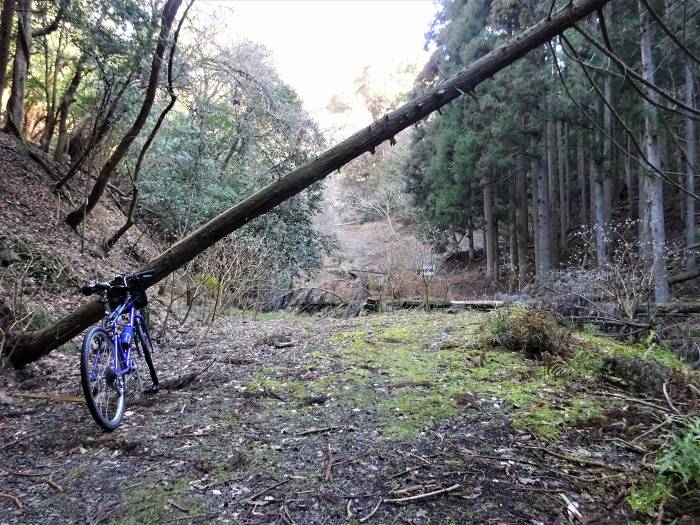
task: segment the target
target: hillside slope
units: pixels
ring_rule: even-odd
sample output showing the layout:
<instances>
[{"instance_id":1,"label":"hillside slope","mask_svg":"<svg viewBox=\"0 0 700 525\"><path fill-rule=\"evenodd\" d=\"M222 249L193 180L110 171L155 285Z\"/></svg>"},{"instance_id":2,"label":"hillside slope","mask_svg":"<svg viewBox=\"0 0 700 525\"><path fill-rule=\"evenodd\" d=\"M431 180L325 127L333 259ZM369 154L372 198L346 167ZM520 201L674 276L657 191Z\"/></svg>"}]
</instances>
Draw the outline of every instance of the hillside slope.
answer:
<instances>
[{"instance_id":1,"label":"hillside slope","mask_svg":"<svg viewBox=\"0 0 700 525\"><path fill-rule=\"evenodd\" d=\"M155 243L150 237L134 227L125 235L106 258L101 248L105 239L124 223L125 217L111 196L106 196L86 222L84 231L74 232L62 219L72 206L65 196L54 194L52 190L53 181L44 169L27 155L22 146L7 135L0 133L0 246L0 296L4 296L14 308L25 303L30 311L42 310L51 320L81 301L78 288L83 282L137 269L158 251ZM86 180L75 180L65 193L78 203L86 185Z\"/></svg>"}]
</instances>

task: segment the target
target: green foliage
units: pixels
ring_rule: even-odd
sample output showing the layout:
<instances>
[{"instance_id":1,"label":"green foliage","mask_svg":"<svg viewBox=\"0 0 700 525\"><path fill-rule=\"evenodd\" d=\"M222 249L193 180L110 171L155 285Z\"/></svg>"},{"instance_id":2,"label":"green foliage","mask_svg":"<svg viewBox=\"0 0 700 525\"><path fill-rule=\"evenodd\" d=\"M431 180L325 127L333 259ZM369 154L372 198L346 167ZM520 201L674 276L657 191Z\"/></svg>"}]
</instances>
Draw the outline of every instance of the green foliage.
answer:
<instances>
[{"instance_id":1,"label":"green foliage","mask_svg":"<svg viewBox=\"0 0 700 525\"><path fill-rule=\"evenodd\" d=\"M628 502L634 511L646 514L652 514L663 501L674 500L682 504L684 498L696 491L700 490L700 418L692 418L681 433L668 434L668 448L658 456L655 466L656 474L653 480L645 485L636 485L632 487Z\"/></svg>"},{"instance_id":2,"label":"green foliage","mask_svg":"<svg viewBox=\"0 0 700 525\"><path fill-rule=\"evenodd\" d=\"M666 481L676 494L680 497L692 491L700 488L700 418L693 418L688 425L683 434L669 434L669 449L657 460L657 474Z\"/></svg>"},{"instance_id":3,"label":"green foliage","mask_svg":"<svg viewBox=\"0 0 700 525\"><path fill-rule=\"evenodd\" d=\"M169 114L149 153L147 162L159 168L143 172L139 214L143 220L156 224L168 239L179 238L311 158L323 144L320 133L304 111L296 94L278 78L264 47L248 42L224 49L188 48L183 51L189 89L178 91L180 103ZM279 256L280 281L285 282L302 271L319 267L329 242L313 227L312 218L321 207L322 197L320 185L315 186L286 201L269 213L246 225L238 234L274 246ZM214 78L227 88L217 91L205 88ZM135 162L137 150L132 152L129 163ZM208 70L196 66L201 63L210 65Z\"/></svg>"}]
</instances>

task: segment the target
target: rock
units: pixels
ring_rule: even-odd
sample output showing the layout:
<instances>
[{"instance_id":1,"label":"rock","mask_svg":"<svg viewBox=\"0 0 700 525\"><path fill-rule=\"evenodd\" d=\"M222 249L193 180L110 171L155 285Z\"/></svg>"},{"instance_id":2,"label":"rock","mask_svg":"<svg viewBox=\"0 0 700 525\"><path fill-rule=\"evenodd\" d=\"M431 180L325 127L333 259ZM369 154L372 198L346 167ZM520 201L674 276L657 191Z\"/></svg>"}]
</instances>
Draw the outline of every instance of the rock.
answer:
<instances>
[{"instance_id":1,"label":"rock","mask_svg":"<svg viewBox=\"0 0 700 525\"><path fill-rule=\"evenodd\" d=\"M3 266L9 266L15 263L20 261L21 259L17 253L11 249L6 248L0 251L0 263Z\"/></svg>"},{"instance_id":2,"label":"rock","mask_svg":"<svg viewBox=\"0 0 700 525\"><path fill-rule=\"evenodd\" d=\"M93 257L93 258L102 259L106 256L104 254L101 250L94 248L88 247L86 251L89 255Z\"/></svg>"},{"instance_id":3,"label":"rock","mask_svg":"<svg viewBox=\"0 0 700 525\"><path fill-rule=\"evenodd\" d=\"M4 392L0 390L0 404L8 405L12 405L15 404L15 400Z\"/></svg>"}]
</instances>

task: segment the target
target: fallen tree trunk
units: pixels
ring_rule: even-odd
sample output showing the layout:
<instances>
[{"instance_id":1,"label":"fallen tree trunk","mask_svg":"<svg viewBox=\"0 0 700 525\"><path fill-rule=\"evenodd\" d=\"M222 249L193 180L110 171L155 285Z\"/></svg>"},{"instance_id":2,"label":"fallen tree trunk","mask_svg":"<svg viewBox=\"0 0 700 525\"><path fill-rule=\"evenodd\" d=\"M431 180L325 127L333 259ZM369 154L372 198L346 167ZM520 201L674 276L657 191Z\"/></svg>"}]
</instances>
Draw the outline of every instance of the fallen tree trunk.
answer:
<instances>
[{"instance_id":1,"label":"fallen tree trunk","mask_svg":"<svg viewBox=\"0 0 700 525\"><path fill-rule=\"evenodd\" d=\"M467 92L537 47L543 45L581 19L599 9L611 0L578 0L570 3L565 7L474 62L461 72L381 118L306 164L294 170L284 177L265 187L223 213L175 244L147 265L155 272L149 286L159 281L227 235L333 172L365 152L373 152L377 146ZM74 337L103 316L103 309L99 299L94 299L80 307L51 326L42 330L11 335L4 350L16 367L35 361Z\"/></svg>"}]
</instances>

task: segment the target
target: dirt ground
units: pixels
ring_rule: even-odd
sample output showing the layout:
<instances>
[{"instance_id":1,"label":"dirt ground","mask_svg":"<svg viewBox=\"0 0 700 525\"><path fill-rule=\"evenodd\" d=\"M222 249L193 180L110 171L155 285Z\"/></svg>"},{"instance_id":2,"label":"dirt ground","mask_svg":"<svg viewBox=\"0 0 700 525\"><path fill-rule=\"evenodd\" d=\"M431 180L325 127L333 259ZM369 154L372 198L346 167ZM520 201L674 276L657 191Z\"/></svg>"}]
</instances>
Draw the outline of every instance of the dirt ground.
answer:
<instances>
[{"instance_id":1,"label":"dirt ground","mask_svg":"<svg viewBox=\"0 0 700 525\"><path fill-rule=\"evenodd\" d=\"M24 370L0 369L0 523L267 523L330 524L335 523L482 524L629 523L631 512L626 500L631 484L646 472L644 462L654 458L643 442L631 440L657 423L653 415L643 416L610 385L602 383L584 364L569 367L577 373L564 377L513 352L479 350L474 341L484 314L403 312L351 319L299 317L283 314L243 322L239 316L219 320L198 350L193 349L202 332L186 327L158 345L156 361L163 383L202 370L190 384L142 400L134 393L123 425L112 434L100 431L81 401L78 354L57 352Z\"/></svg>"}]
</instances>

